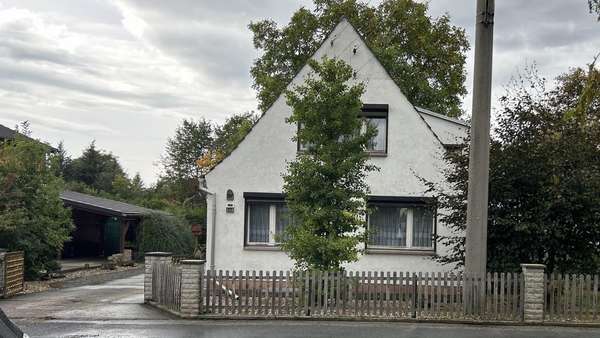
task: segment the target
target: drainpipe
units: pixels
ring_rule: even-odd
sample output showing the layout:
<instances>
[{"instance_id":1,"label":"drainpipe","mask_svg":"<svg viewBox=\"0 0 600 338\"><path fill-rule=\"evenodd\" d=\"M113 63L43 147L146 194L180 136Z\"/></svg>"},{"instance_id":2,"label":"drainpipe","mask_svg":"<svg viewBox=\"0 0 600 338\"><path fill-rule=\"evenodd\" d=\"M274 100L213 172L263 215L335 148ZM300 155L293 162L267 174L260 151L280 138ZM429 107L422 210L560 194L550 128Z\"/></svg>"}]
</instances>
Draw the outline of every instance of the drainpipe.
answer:
<instances>
[{"instance_id":1,"label":"drainpipe","mask_svg":"<svg viewBox=\"0 0 600 338\"><path fill-rule=\"evenodd\" d=\"M215 266L215 235L216 213L216 194L208 190L206 186L206 178L202 175L199 182L199 190L206 194L207 208L207 231L210 230L210 250L207 250L209 254L207 258L209 263L210 270L214 270ZM208 242L207 245L208 248Z\"/></svg>"}]
</instances>

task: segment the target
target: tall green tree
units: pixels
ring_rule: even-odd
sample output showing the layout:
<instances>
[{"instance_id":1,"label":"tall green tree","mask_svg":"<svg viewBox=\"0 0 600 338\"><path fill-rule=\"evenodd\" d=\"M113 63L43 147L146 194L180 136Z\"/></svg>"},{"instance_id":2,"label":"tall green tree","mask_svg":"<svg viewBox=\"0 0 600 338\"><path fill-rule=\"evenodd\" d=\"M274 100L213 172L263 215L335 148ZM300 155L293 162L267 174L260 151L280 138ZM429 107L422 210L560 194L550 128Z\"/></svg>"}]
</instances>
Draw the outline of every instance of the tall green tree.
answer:
<instances>
[{"instance_id":1,"label":"tall green tree","mask_svg":"<svg viewBox=\"0 0 600 338\"><path fill-rule=\"evenodd\" d=\"M54 164L55 172L56 176L64 177L66 171L69 165L70 165L71 159L67 153L66 149L65 149L63 141L60 141L56 149L55 154L56 159Z\"/></svg>"},{"instance_id":2,"label":"tall green tree","mask_svg":"<svg viewBox=\"0 0 600 338\"><path fill-rule=\"evenodd\" d=\"M83 183L93 189L109 193L113 193L113 182L120 177L126 177L126 174L118 160L113 154L97 149L94 140L83 152L81 156L68 162L64 170L64 176L65 180Z\"/></svg>"},{"instance_id":3,"label":"tall green tree","mask_svg":"<svg viewBox=\"0 0 600 338\"><path fill-rule=\"evenodd\" d=\"M461 115L461 99L466 93L465 83L466 75L465 66L466 52L469 46L464 30L452 25L447 13L433 20L427 13L428 4L411 0L386 0L377 5L355 0L314 0L314 10L301 8L293 14L288 25L279 28L273 19L250 23L249 27L254 35L254 47L262 51L262 55L256 59L251 71L261 110L265 111L284 90L293 77L314 53L334 26L344 17L351 22L403 92L412 103L451 116Z\"/></svg>"},{"instance_id":4,"label":"tall green tree","mask_svg":"<svg viewBox=\"0 0 600 338\"><path fill-rule=\"evenodd\" d=\"M531 73L513 84L507 95L501 98L502 108L490 150L490 180L488 242L488 268L492 270L518 270L520 263L546 263L548 271L592 273L600 268L600 72L592 64L588 70L577 68L559 77L555 89L548 90L536 74ZM464 238L468 169L468 155L465 149L447 155L451 165L445 177L452 188L438 194L441 207L450 211L441 219L455 230L455 235L439 238L451 247L449 254L439 258L442 262L464 264ZM441 190L430 183L433 192Z\"/></svg>"},{"instance_id":5,"label":"tall green tree","mask_svg":"<svg viewBox=\"0 0 600 338\"><path fill-rule=\"evenodd\" d=\"M365 180L367 173L378 169L367 163L368 157L365 151L372 137L376 135L376 130L372 127L361 133L364 122L359 117L362 104L360 98L364 91L364 84L349 84L353 69L341 60L324 58L321 62L310 60L309 65L313 68L315 76L309 77L304 84L286 92L287 102L293 111L287 122L301 126L293 140L309 146L297 155L296 159L288 164L287 171L283 176L287 203L293 217L282 238L282 247L301 269L310 268L326 270L340 270L343 263L357 260L361 250L359 245L364 238L366 200L369 190Z\"/></svg>"},{"instance_id":6,"label":"tall green tree","mask_svg":"<svg viewBox=\"0 0 600 338\"><path fill-rule=\"evenodd\" d=\"M27 128L18 130L22 135L17 134L14 140L0 145L0 247L12 250L23 250L25 255L25 271L28 278L38 277L44 270L50 270L57 267L56 261L65 241L69 239L69 235L72 227L70 210L64 207L59 195L63 187L63 181L55 175L55 168L56 154L52 153L48 146L24 136L29 134Z\"/></svg>"},{"instance_id":7,"label":"tall green tree","mask_svg":"<svg viewBox=\"0 0 600 338\"><path fill-rule=\"evenodd\" d=\"M213 127L210 121L202 119L197 121L185 119L179 127L177 128L173 137L168 139L166 147L166 153L162 160L165 176L166 179L175 185L176 193L184 199L197 194L197 182L202 174L202 170L197 164L197 160L203 157L213 147Z\"/></svg>"}]
</instances>

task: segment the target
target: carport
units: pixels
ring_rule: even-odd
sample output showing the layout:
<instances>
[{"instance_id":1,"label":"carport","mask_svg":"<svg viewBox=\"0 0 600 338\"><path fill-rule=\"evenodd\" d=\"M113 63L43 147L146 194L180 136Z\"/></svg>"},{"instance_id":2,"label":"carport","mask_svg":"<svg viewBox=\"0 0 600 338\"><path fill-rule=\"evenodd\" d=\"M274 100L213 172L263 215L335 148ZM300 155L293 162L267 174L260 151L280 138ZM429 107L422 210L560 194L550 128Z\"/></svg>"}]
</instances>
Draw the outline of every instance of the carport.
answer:
<instances>
[{"instance_id":1,"label":"carport","mask_svg":"<svg viewBox=\"0 0 600 338\"><path fill-rule=\"evenodd\" d=\"M157 211L122 202L71 191L63 191L60 196L65 205L72 209L72 215L75 228L71 235L72 240L65 243L62 258L92 258L107 257L116 253L123 253L125 248L134 250L137 229L143 216Z\"/></svg>"}]
</instances>

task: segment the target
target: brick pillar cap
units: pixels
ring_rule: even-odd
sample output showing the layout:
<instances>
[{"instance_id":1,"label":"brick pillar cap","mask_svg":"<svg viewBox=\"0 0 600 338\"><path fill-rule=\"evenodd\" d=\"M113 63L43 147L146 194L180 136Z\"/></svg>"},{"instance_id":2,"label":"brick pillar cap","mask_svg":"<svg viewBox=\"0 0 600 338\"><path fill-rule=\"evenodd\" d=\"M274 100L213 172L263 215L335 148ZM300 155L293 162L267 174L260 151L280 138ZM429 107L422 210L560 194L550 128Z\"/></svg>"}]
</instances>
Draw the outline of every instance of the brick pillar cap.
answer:
<instances>
[{"instance_id":1,"label":"brick pillar cap","mask_svg":"<svg viewBox=\"0 0 600 338\"><path fill-rule=\"evenodd\" d=\"M522 269L545 269L546 266L543 264L522 264L520 265Z\"/></svg>"},{"instance_id":2,"label":"brick pillar cap","mask_svg":"<svg viewBox=\"0 0 600 338\"><path fill-rule=\"evenodd\" d=\"M172 253L170 252L149 252L145 253L145 256L149 256L160 257L172 256Z\"/></svg>"},{"instance_id":3,"label":"brick pillar cap","mask_svg":"<svg viewBox=\"0 0 600 338\"><path fill-rule=\"evenodd\" d=\"M205 260L182 260L181 259L180 264L187 265L200 265L205 263Z\"/></svg>"}]
</instances>

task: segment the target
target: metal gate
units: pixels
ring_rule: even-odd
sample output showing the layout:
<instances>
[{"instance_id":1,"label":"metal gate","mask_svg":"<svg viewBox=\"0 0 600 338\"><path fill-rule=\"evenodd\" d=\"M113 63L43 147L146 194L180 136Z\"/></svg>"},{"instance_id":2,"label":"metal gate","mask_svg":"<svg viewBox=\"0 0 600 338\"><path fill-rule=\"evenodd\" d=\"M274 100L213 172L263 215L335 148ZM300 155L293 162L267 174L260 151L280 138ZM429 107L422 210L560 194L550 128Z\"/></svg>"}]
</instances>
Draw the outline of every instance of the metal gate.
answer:
<instances>
[{"instance_id":1,"label":"metal gate","mask_svg":"<svg viewBox=\"0 0 600 338\"><path fill-rule=\"evenodd\" d=\"M24 257L22 251L17 251L15 252L9 252L5 253L4 258L5 262L4 267L4 289L2 293L3 297L9 297L16 294L21 293L24 289Z\"/></svg>"}]
</instances>

